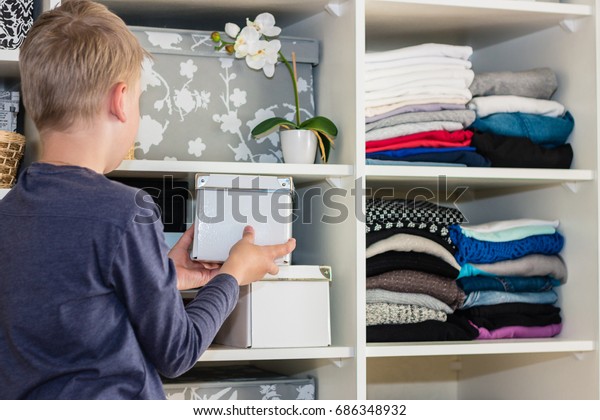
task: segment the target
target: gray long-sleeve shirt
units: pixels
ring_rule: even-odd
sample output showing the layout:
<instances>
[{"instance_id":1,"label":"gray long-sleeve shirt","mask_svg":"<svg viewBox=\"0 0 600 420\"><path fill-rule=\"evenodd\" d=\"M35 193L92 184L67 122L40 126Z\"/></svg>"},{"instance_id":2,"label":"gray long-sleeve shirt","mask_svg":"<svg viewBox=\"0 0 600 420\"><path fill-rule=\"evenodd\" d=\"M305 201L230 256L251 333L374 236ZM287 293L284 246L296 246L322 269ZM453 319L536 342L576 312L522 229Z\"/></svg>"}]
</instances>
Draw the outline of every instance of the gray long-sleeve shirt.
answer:
<instances>
[{"instance_id":1,"label":"gray long-sleeve shirt","mask_svg":"<svg viewBox=\"0 0 600 420\"><path fill-rule=\"evenodd\" d=\"M0 399L34 398L47 399L152 399L165 398L159 375L175 377L190 369L213 339L218 329L237 301L239 288L235 279L227 275L219 275L201 289L194 301L184 307L176 285L176 273L163 237L161 224L156 209L140 191L114 182L90 170L78 167L34 163L22 173L17 184L0 203Z\"/></svg>"}]
</instances>

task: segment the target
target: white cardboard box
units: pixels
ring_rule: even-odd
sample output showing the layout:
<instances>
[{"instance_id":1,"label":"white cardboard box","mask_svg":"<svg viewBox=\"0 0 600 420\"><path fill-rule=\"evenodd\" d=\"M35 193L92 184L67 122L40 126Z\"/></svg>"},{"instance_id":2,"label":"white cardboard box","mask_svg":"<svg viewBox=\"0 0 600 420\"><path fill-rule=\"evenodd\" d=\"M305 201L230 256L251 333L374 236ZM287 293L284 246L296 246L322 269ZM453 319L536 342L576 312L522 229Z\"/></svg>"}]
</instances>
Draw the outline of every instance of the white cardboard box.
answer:
<instances>
[{"instance_id":1,"label":"white cardboard box","mask_svg":"<svg viewBox=\"0 0 600 420\"><path fill-rule=\"evenodd\" d=\"M222 262L226 260L232 246L242 238L243 230L246 225L251 225L255 231L255 243L259 245L272 245L286 242L292 235L293 193L293 183L290 177L219 174L196 174L196 191L195 234L191 258L203 261ZM290 264L291 254L275 262L279 265Z\"/></svg>"},{"instance_id":2,"label":"white cardboard box","mask_svg":"<svg viewBox=\"0 0 600 420\"><path fill-rule=\"evenodd\" d=\"M240 297L237 305L225 322L215 338L214 343L243 348L323 347L331 345L329 291L331 276L331 268L324 266L289 266L280 268L280 279L265 279L240 288Z\"/></svg>"}]
</instances>

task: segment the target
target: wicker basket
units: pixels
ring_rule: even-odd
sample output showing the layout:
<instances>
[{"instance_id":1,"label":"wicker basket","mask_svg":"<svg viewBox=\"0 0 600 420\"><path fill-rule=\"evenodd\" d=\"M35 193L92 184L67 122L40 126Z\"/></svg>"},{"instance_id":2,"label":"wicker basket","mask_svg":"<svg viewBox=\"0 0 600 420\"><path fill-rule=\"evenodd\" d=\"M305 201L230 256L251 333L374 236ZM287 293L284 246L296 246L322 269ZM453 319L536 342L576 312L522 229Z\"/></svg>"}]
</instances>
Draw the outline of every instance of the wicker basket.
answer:
<instances>
[{"instance_id":1,"label":"wicker basket","mask_svg":"<svg viewBox=\"0 0 600 420\"><path fill-rule=\"evenodd\" d=\"M129 150L127 154L124 159L125 160L134 160L135 158L134 154L135 150L135 148L133 145Z\"/></svg>"},{"instance_id":2,"label":"wicker basket","mask_svg":"<svg viewBox=\"0 0 600 420\"><path fill-rule=\"evenodd\" d=\"M18 167L24 151L25 143L25 137L19 134L7 131L0 130L0 188L10 188L14 185L16 178Z\"/></svg>"}]
</instances>

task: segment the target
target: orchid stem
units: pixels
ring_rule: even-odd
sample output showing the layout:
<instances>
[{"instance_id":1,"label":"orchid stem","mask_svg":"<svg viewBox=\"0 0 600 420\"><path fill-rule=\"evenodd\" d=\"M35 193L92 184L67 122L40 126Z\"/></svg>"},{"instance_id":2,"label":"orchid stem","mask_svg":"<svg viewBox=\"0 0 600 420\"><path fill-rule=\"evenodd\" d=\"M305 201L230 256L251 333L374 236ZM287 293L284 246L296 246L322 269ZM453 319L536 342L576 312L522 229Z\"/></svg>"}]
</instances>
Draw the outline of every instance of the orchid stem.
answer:
<instances>
[{"instance_id":1,"label":"orchid stem","mask_svg":"<svg viewBox=\"0 0 600 420\"><path fill-rule=\"evenodd\" d=\"M278 53L281 60L286 66L289 72L292 79L294 94L295 103L296 111L296 122L299 127L301 123L300 117L300 113L299 98L298 93L297 82L294 71L288 60L284 56L280 50Z\"/></svg>"}]
</instances>

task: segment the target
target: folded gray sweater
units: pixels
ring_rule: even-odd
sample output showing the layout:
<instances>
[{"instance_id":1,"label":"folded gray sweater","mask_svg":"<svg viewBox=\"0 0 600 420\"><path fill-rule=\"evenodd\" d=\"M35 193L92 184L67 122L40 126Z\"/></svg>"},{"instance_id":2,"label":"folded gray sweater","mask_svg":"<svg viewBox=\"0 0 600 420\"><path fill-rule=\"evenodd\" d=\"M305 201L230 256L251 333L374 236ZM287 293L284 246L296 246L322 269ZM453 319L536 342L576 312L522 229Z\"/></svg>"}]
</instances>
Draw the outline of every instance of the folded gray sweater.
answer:
<instances>
[{"instance_id":1,"label":"folded gray sweater","mask_svg":"<svg viewBox=\"0 0 600 420\"><path fill-rule=\"evenodd\" d=\"M539 99L550 99L556 90L558 86L556 74L549 68L538 68L534 69L521 71L514 71L488 72L475 74L473 82L469 88L473 96L509 95L520 96Z\"/></svg>"}]
</instances>

